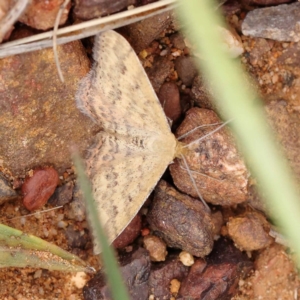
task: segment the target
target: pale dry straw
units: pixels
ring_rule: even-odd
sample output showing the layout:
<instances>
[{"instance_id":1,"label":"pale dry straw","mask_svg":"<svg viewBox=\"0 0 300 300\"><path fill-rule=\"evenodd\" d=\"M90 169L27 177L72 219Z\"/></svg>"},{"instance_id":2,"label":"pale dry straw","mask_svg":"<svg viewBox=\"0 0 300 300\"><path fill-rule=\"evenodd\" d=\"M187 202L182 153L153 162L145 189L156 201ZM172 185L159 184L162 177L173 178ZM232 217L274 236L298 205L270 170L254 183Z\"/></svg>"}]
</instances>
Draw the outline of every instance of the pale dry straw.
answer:
<instances>
[{"instance_id":1,"label":"pale dry straw","mask_svg":"<svg viewBox=\"0 0 300 300\"><path fill-rule=\"evenodd\" d=\"M145 72L136 54L127 41L120 35L113 31L107 31L96 36L93 54L95 62L90 72L81 82L76 97L77 105L81 111L90 117L96 122L102 125L103 129L97 136L97 140L90 150L86 163L86 170L92 184L93 192L99 215L110 243L114 241L137 213L170 163L177 157L181 157L184 150L182 145L171 132L167 120L157 97ZM99 252L99 245L95 246L95 253Z\"/></svg>"}]
</instances>

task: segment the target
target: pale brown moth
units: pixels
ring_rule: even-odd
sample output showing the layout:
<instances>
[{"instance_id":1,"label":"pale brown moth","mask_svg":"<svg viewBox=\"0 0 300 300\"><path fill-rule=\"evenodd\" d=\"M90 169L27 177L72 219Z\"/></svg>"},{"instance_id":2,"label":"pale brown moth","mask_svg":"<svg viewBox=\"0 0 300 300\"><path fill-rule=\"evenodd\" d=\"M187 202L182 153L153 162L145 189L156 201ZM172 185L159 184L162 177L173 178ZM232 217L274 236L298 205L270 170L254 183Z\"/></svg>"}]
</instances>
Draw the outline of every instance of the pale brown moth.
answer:
<instances>
[{"instance_id":1,"label":"pale brown moth","mask_svg":"<svg viewBox=\"0 0 300 300\"><path fill-rule=\"evenodd\" d=\"M92 184L93 192L100 218L104 226L109 242L113 242L137 213L173 159L181 156L186 149L182 143L178 142L172 133L160 103L144 70L136 54L126 39L114 31L107 31L96 36L93 54L94 64L90 72L81 82L76 97L77 105L81 111L89 116L96 122L102 125L103 129L97 136L97 141L91 148L86 163L86 170ZM96 246L95 252L99 252L99 247Z\"/></svg>"}]
</instances>

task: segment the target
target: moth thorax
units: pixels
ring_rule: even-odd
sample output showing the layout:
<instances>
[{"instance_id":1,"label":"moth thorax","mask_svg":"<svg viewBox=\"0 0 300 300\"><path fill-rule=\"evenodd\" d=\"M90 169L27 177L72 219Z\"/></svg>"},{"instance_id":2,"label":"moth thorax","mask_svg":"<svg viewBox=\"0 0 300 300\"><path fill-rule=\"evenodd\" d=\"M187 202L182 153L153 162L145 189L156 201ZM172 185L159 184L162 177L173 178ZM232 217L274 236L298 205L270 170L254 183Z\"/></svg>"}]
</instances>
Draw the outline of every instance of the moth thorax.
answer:
<instances>
[{"instance_id":1,"label":"moth thorax","mask_svg":"<svg viewBox=\"0 0 300 300\"><path fill-rule=\"evenodd\" d=\"M179 158L181 158L181 155L186 155L190 150L188 148L184 147L185 145L184 143L180 142L177 140L176 141L176 146L175 153L174 157Z\"/></svg>"}]
</instances>

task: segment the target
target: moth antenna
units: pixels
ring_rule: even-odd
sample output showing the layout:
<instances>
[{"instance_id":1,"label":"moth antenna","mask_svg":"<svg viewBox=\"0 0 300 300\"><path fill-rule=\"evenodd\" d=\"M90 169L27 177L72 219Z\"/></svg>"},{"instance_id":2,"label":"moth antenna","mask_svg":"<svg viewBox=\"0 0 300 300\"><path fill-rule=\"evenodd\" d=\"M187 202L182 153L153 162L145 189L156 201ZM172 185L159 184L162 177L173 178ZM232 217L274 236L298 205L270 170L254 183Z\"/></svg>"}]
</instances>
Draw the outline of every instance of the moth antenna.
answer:
<instances>
[{"instance_id":1,"label":"moth antenna","mask_svg":"<svg viewBox=\"0 0 300 300\"><path fill-rule=\"evenodd\" d=\"M56 207L44 210L29 214L22 216L21 216L10 218L5 219L8 221L18 219L22 219L20 218L27 217L37 215L37 214L42 213L50 212L50 211L58 209L64 207L62 206L58 206Z\"/></svg>"},{"instance_id":2,"label":"moth antenna","mask_svg":"<svg viewBox=\"0 0 300 300\"><path fill-rule=\"evenodd\" d=\"M224 181L213 177L197 171L191 170L190 171L191 173L195 173L205 177L207 177L213 180L215 180L220 182ZM180 168L186 171L188 171L188 169L187 169L180 164Z\"/></svg>"},{"instance_id":3,"label":"moth antenna","mask_svg":"<svg viewBox=\"0 0 300 300\"><path fill-rule=\"evenodd\" d=\"M208 124L200 125L196 127L184 134L177 138L177 140L181 140L182 139L189 135L198 129L206 127L208 127L218 125L219 125L223 124L219 122L217 123Z\"/></svg>"},{"instance_id":4,"label":"moth antenna","mask_svg":"<svg viewBox=\"0 0 300 300\"><path fill-rule=\"evenodd\" d=\"M195 140L188 144L183 146L183 148L186 148L190 146L203 140L214 133L218 131L232 121L234 119L231 119L225 122L221 125L207 134L203 136L198 139Z\"/></svg>"},{"instance_id":5,"label":"moth antenna","mask_svg":"<svg viewBox=\"0 0 300 300\"><path fill-rule=\"evenodd\" d=\"M193 184L198 196L207 210L208 212L212 212L211 211L209 207L205 201L204 200L199 190L198 189L194 179L190 170L187 163L185 158L184 155L181 154L182 159L185 165L187 171Z\"/></svg>"}]
</instances>

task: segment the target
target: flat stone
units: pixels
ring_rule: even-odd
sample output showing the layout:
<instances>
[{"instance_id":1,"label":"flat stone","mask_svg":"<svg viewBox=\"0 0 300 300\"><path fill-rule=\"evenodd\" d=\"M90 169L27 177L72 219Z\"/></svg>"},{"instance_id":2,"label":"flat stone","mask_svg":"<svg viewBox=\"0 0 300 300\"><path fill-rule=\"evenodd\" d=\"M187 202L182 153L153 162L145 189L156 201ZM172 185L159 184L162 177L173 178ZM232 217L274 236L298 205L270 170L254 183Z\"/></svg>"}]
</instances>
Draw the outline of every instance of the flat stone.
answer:
<instances>
[{"instance_id":1,"label":"flat stone","mask_svg":"<svg viewBox=\"0 0 300 300\"><path fill-rule=\"evenodd\" d=\"M259 37L271 39L281 41L287 41L298 42L300 39L300 22L299 18L300 10L300 2L296 2L291 4L284 4L272 7L262 8L256 9L248 13L242 24L242 33L247 36Z\"/></svg>"},{"instance_id":2,"label":"flat stone","mask_svg":"<svg viewBox=\"0 0 300 300\"><path fill-rule=\"evenodd\" d=\"M3 166L9 169L13 175L24 175L26 171L35 167L45 165L51 165L61 174L73 164L70 153L70 146L76 146L82 156L85 156L85 151L92 142L92 137L100 127L79 111L75 104L74 96L76 92L79 80L89 71L90 63L81 42L75 41L58 47L58 53L65 82L61 83L58 76L52 49L45 49L34 52L12 56L0 60L0 87L1 92L0 107L0 136L5 143L0 143L0 158L3 162ZM24 36L22 29L18 36Z\"/></svg>"}]
</instances>

